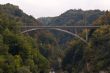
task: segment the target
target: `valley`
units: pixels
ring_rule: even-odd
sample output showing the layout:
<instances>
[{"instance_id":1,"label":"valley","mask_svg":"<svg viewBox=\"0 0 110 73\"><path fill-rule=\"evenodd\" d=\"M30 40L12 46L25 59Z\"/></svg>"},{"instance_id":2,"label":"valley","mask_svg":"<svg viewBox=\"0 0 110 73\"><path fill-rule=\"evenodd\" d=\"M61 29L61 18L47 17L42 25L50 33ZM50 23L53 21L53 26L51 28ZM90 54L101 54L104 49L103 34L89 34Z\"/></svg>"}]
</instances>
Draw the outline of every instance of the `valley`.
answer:
<instances>
[{"instance_id":1,"label":"valley","mask_svg":"<svg viewBox=\"0 0 110 73\"><path fill-rule=\"evenodd\" d=\"M65 12L58 16L54 17L41 17L37 19L34 18L34 17L23 12L18 6L14 5L7 3L9 4L0 5L0 73L100 73L104 72L105 73L109 73L110 71L110 11L93 10L89 10L85 11L80 9L71 9ZM106 27L101 27L89 29L87 29L88 35L88 39L85 44L79 37L78 39L79 35L80 37L85 39L86 37L86 29L81 28L77 28L77 31L75 26L79 27L80 26L85 27L85 23L87 27L92 26L104 26ZM40 29L22 33L25 30L29 30L31 27L31 29L37 27L42 28ZM45 27L46 28L55 28L53 29L41 29ZM27 26L27 28L22 28L23 26ZM78 36L73 36L76 35L76 32ZM74 34L74 35L69 34L71 33ZM57 28L57 30L53 30ZM70 28L65 28L68 27Z\"/></svg>"}]
</instances>

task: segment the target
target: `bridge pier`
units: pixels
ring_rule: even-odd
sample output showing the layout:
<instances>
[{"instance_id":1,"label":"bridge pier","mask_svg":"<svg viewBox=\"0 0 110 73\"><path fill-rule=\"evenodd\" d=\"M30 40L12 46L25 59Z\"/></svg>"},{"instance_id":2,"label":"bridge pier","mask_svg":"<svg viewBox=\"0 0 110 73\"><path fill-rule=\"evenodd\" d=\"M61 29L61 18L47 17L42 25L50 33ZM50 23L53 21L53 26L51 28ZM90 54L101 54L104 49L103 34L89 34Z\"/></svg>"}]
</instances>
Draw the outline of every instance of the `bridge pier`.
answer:
<instances>
[{"instance_id":1,"label":"bridge pier","mask_svg":"<svg viewBox=\"0 0 110 73\"><path fill-rule=\"evenodd\" d=\"M88 41L88 29L84 29L86 30L86 41Z\"/></svg>"}]
</instances>

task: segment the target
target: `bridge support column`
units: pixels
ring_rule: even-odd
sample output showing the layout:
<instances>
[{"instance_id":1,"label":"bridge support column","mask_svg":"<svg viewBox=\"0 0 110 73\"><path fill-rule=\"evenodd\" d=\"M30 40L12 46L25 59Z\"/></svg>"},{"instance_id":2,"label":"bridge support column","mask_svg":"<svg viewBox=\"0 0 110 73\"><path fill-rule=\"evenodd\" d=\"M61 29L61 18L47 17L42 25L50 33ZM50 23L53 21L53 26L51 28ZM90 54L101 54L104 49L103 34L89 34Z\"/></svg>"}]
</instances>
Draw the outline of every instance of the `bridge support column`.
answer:
<instances>
[{"instance_id":1,"label":"bridge support column","mask_svg":"<svg viewBox=\"0 0 110 73\"><path fill-rule=\"evenodd\" d=\"M86 41L88 41L88 29L86 29Z\"/></svg>"}]
</instances>

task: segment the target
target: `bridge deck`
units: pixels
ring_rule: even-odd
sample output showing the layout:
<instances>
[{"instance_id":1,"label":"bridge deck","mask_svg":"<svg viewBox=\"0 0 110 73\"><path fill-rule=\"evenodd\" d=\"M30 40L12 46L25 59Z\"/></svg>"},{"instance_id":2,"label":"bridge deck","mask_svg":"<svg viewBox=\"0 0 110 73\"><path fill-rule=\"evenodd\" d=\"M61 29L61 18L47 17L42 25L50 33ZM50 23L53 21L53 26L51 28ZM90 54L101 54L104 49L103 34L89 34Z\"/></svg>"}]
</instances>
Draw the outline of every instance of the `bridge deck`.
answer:
<instances>
[{"instance_id":1,"label":"bridge deck","mask_svg":"<svg viewBox=\"0 0 110 73\"><path fill-rule=\"evenodd\" d=\"M20 26L23 28L98 28L102 26L100 26Z\"/></svg>"}]
</instances>

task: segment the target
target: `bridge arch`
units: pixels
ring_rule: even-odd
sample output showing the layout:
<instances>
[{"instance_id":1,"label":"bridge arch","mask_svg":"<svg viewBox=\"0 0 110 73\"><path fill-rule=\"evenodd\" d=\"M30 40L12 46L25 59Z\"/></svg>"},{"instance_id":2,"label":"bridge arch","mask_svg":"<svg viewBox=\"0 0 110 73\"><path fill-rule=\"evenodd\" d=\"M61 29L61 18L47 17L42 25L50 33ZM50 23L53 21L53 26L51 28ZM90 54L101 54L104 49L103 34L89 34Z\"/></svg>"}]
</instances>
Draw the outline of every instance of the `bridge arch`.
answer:
<instances>
[{"instance_id":1,"label":"bridge arch","mask_svg":"<svg viewBox=\"0 0 110 73\"><path fill-rule=\"evenodd\" d=\"M50 29L59 31L67 33L78 38L82 41L87 44L87 41L83 38L76 34L66 30L58 28L49 28L46 30ZM21 32L21 33L25 33L37 30L42 29L47 29L45 28L34 28L32 29L26 30Z\"/></svg>"}]
</instances>

